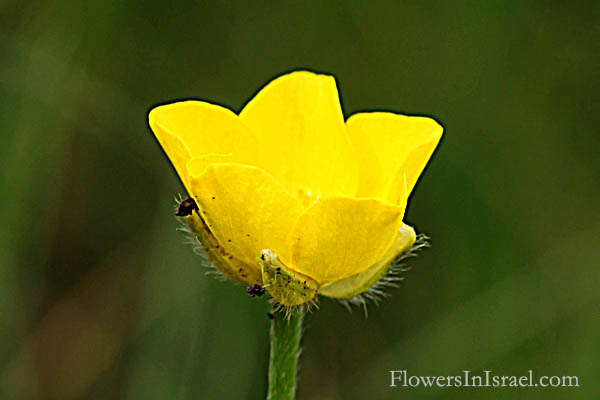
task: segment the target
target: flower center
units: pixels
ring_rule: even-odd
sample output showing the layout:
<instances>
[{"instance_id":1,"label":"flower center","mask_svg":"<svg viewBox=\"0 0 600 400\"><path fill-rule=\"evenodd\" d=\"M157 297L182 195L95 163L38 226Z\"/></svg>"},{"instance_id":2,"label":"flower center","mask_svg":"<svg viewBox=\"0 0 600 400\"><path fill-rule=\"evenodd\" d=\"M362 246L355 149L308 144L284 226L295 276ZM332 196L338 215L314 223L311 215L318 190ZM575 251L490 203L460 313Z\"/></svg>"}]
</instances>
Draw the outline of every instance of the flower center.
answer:
<instances>
[{"instance_id":1,"label":"flower center","mask_svg":"<svg viewBox=\"0 0 600 400\"><path fill-rule=\"evenodd\" d=\"M297 195L298 197L302 202L305 207L308 207L314 203L320 198L320 194L318 193L313 192L309 189L306 189L300 188Z\"/></svg>"}]
</instances>

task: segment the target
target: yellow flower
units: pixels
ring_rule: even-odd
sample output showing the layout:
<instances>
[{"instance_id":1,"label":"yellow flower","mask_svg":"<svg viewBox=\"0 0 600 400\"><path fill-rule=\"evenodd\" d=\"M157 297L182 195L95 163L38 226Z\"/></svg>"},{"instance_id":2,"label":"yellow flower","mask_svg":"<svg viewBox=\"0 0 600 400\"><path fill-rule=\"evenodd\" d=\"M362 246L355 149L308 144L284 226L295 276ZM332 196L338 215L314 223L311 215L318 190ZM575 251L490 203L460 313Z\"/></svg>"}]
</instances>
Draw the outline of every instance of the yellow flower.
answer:
<instances>
[{"instance_id":1,"label":"yellow flower","mask_svg":"<svg viewBox=\"0 0 600 400\"><path fill-rule=\"evenodd\" d=\"M402 221L408 197L441 137L442 127L432 119L381 112L357 113L344 121L334 77L299 70L276 78L261 90L238 115L223 107L200 101L184 101L154 108L149 115L150 126L174 166L186 188L199 207L199 212L187 217L187 221L208 253L216 267L230 276L249 285L264 285L268 293L283 305L296 305L312 300L317 293L337 298L351 298L366 290L384 274L393 259L412 246L415 240L415 231Z\"/></svg>"}]
</instances>

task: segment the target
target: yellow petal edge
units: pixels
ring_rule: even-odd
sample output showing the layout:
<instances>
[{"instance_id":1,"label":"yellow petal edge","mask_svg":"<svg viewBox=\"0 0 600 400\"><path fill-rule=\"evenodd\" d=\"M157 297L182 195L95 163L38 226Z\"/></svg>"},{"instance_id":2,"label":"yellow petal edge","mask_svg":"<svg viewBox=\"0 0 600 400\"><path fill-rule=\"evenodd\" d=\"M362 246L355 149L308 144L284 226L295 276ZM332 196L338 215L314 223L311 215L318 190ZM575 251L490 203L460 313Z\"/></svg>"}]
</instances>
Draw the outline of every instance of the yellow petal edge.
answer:
<instances>
[{"instance_id":1,"label":"yellow petal edge","mask_svg":"<svg viewBox=\"0 0 600 400\"><path fill-rule=\"evenodd\" d=\"M184 184L189 191L188 175L186 165L192 159L208 155L228 157L227 162L254 165L256 160L260 155L256 135L229 109L209 103L195 100L191 100L158 106L151 110L148 116L150 127L172 163Z\"/></svg>"}]
</instances>

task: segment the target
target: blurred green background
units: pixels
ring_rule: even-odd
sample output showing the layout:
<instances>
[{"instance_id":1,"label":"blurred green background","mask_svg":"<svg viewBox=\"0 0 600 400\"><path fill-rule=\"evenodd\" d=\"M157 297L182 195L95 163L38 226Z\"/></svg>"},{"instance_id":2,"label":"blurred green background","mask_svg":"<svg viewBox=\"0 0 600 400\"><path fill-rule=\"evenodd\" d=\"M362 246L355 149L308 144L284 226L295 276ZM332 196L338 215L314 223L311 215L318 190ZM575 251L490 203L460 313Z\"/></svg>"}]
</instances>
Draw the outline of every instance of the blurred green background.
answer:
<instances>
[{"instance_id":1,"label":"blurred green background","mask_svg":"<svg viewBox=\"0 0 600 400\"><path fill-rule=\"evenodd\" d=\"M0 399L261 399L266 393L268 306L263 299L250 300L242 287L210 279L185 241L173 216L174 196L184 190L146 125L147 111L155 104L183 98L205 98L239 111L252 94L275 75L303 67L336 75L346 113L381 109L433 116L445 126L445 136L411 198L406 220L431 237L432 246L414 261L403 285L378 307L348 312L339 303L323 300L319 311L308 316L298 391L298 399L464 399L600 399L600 267L599 246L600 148L598 96L599 2L489 1L174 2L148 1L27 1L0 1L0 195ZM455 375L466 369L476 373L488 368L498 375L578 375L581 388L428 389L389 388L389 370L405 370L414 375Z\"/></svg>"}]
</instances>

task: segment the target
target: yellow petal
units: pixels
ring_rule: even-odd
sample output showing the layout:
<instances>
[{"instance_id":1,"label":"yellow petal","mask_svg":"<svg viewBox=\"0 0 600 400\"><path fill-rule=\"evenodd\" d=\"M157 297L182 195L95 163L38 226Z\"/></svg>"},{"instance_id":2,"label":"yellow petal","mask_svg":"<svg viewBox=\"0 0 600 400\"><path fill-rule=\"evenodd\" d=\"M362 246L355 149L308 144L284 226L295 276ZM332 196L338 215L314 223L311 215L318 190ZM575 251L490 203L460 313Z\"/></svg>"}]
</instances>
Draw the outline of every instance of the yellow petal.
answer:
<instances>
[{"instance_id":1,"label":"yellow petal","mask_svg":"<svg viewBox=\"0 0 600 400\"><path fill-rule=\"evenodd\" d=\"M358 197L372 197L397 204L402 201L399 194L402 189L402 180L406 174L409 195L442 136L443 128L432 118L407 116L381 112L355 114L350 117L346 123L349 135L354 145L359 151L360 182L358 192Z\"/></svg>"},{"instance_id":2,"label":"yellow petal","mask_svg":"<svg viewBox=\"0 0 600 400\"><path fill-rule=\"evenodd\" d=\"M337 197L322 199L306 210L299 220L290 239L292 250L292 263L290 267L314 279L321 284L345 278L364 271L381 259L393 242L402 223L404 208L387 204L371 199L356 199Z\"/></svg>"},{"instance_id":3,"label":"yellow petal","mask_svg":"<svg viewBox=\"0 0 600 400\"><path fill-rule=\"evenodd\" d=\"M191 187L205 221L214 235L230 254L239 259L258 268L257 259L263 249L270 249L279 255L282 260L289 260L287 238L302 211L302 205L296 197L290 195L280 183L271 175L259 168L236 164L213 164L206 168L200 163L190 163Z\"/></svg>"},{"instance_id":4,"label":"yellow petal","mask_svg":"<svg viewBox=\"0 0 600 400\"><path fill-rule=\"evenodd\" d=\"M358 175L356 155L347 135L335 80L332 76L320 75L305 71L298 71L279 77L268 84L249 102L240 114L240 118L251 127L258 137L262 154L258 165L276 177L290 192L295 194L299 192L314 199L326 195L354 195L358 184Z\"/></svg>"},{"instance_id":5,"label":"yellow petal","mask_svg":"<svg viewBox=\"0 0 600 400\"><path fill-rule=\"evenodd\" d=\"M255 136L247 126L231 111L223 107L200 101L183 101L154 108L149 114L149 123L155 135L183 180L185 180L186 164L192 158L200 157L208 154L225 155L230 157L229 162L252 164L254 159L258 157L258 149ZM182 149L187 148L187 155Z\"/></svg>"}]
</instances>

